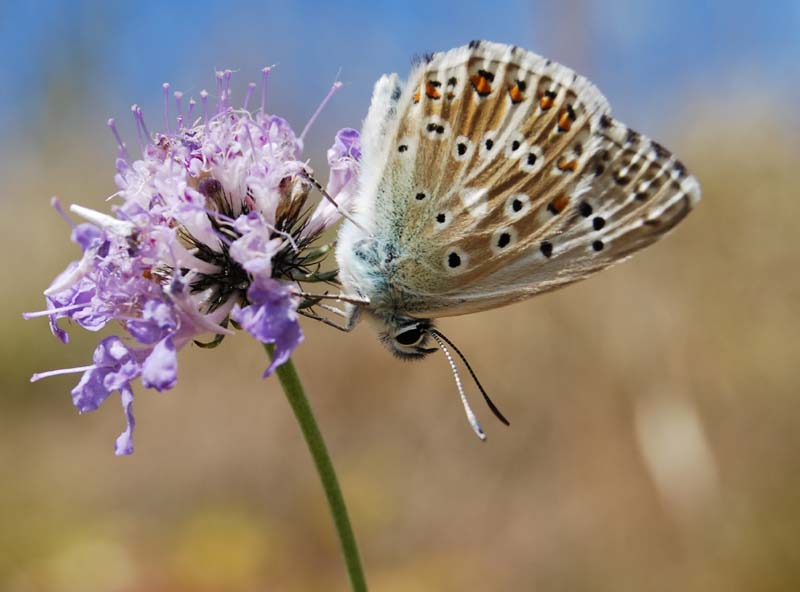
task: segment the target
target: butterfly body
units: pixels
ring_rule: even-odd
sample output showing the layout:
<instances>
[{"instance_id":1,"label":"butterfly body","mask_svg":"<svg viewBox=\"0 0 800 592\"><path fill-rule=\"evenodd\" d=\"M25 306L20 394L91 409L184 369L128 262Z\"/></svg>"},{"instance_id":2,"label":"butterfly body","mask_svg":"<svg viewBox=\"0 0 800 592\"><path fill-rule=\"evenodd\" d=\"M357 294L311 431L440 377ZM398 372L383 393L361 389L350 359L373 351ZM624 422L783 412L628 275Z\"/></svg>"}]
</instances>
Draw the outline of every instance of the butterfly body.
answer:
<instances>
[{"instance_id":1,"label":"butterfly body","mask_svg":"<svg viewBox=\"0 0 800 592\"><path fill-rule=\"evenodd\" d=\"M395 74L380 78L362 131L363 155L360 180L351 220L343 222L336 251L344 291L366 302L349 306L351 327L363 312L382 326L382 340L400 356L419 357L434 350L426 348L433 318L471 313L510 304L582 279L621 260L658 239L680 221L699 199L699 184L665 148L611 118L608 102L589 81L565 67L520 48L486 42L474 42L467 46L421 59L404 85Z\"/></svg>"}]
</instances>

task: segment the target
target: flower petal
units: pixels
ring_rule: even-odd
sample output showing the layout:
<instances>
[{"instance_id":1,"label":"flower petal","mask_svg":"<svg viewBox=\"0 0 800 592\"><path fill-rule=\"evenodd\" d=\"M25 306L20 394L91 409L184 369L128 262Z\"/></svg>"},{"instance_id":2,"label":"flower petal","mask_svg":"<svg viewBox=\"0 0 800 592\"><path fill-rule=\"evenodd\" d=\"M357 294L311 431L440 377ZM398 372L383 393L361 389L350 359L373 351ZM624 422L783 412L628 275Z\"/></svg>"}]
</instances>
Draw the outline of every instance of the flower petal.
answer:
<instances>
[{"instance_id":1,"label":"flower petal","mask_svg":"<svg viewBox=\"0 0 800 592\"><path fill-rule=\"evenodd\" d=\"M312 237L334 224L340 217L340 210L350 211L356 192L361 155L360 136L358 131L346 127L337 133L334 144L328 151L327 155L330 168L330 175L326 190L329 196L335 200L339 209L327 199L321 201L313 213L302 233L306 237Z\"/></svg>"},{"instance_id":2,"label":"flower petal","mask_svg":"<svg viewBox=\"0 0 800 592\"><path fill-rule=\"evenodd\" d=\"M126 416L127 426L125 430L117 437L115 444L115 454L118 456L128 455L132 454L134 450L132 437L135 426L135 420L132 410L133 399L134 399L132 390L127 386L120 391L123 409Z\"/></svg>"},{"instance_id":3,"label":"flower petal","mask_svg":"<svg viewBox=\"0 0 800 592\"><path fill-rule=\"evenodd\" d=\"M160 392L174 387L177 381L177 359L176 350L171 336L168 336L158 343L153 349L149 356L145 360L142 366L142 384L147 388L153 388Z\"/></svg>"},{"instance_id":4,"label":"flower petal","mask_svg":"<svg viewBox=\"0 0 800 592\"><path fill-rule=\"evenodd\" d=\"M96 410L109 395L111 391L103 385L104 371L97 368L93 368L84 372L79 382L71 391L74 406L82 413L88 412Z\"/></svg>"},{"instance_id":5,"label":"flower petal","mask_svg":"<svg viewBox=\"0 0 800 592\"><path fill-rule=\"evenodd\" d=\"M177 324L174 309L164 301L156 300L151 300L146 303L142 312L142 318L139 320L131 321L127 324L127 328L131 335L140 343L146 345L153 344L162 339L167 332L172 332L175 328Z\"/></svg>"},{"instance_id":6,"label":"flower petal","mask_svg":"<svg viewBox=\"0 0 800 592\"><path fill-rule=\"evenodd\" d=\"M271 239L272 231L268 228L265 222L257 212L252 212L248 215L239 217L234 224L235 229L243 235L231 244L229 252L231 257L253 276L272 277L272 259L279 250L283 242L280 238Z\"/></svg>"},{"instance_id":7,"label":"flower petal","mask_svg":"<svg viewBox=\"0 0 800 592\"><path fill-rule=\"evenodd\" d=\"M271 343L276 345L273 361L264 373L266 378L275 368L287 361L292 352L303 341L303 335L298 322L297 311L297 301L290 289L276 280L257 278L251 285L248 291L248 299L253 304L243 307L235 306L231 313L231 318L262 343Z\"/></svg>"}]
</instances>

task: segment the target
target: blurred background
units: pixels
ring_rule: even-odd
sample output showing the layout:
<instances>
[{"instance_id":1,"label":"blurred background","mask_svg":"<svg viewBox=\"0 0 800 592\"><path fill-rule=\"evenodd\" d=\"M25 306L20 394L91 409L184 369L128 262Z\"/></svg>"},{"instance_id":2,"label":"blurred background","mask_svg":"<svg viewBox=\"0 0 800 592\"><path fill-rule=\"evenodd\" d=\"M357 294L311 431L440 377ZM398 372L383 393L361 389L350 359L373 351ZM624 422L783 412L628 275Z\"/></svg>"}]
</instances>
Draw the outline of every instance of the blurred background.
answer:
<instances>
[{"instance_id":1,"label":"blurred background","mask_svg":"<svg viewBox=\"0 0 800 592\"><path fill-rule=\"evenodd\" d=\"M98 338L73 328L68 348L50 336L45 319L22 321L20 312L43 308L42 290L79 252L48 202L51 195L97 208L112 191L115 144L104 122L116 116L129 143L135 138L129 108L135 101L157 122L164 80L191 96L214 85L214 69L233 68L239 97L264 65L275 64L267 106L300 130L341 69L343 86L307 138L307 155L324 171L324 155L337 128L361 125L374 81L382 72L407 72L413 54L448 49L478 37L520 45L572 66L593 80L609 98L617 117L673 149L702 182L704 201L670 237L626 263L581 284L512 307L440 323L464 352L513 426L505 429L473 398L490 440L481 445L467 426L444 358L406 365L390 357L366 325L348 336L307 321L305 342L295 356L340 475L372 590L433 590L800 590L800 339L800 263L797 174L800 163L800 7L799 3L586 1L302 3L222 2L6 2L0 4L0 179L0 247L5 254L0 321L0 589L13 592L270 591L345 590L346 581L325 500L297 427L276 380L261 381L264 353L250 338L227 339L219 350L182 350L177 388L163 394L137 389L136 454L115 458L112 443L124 424L116 395L96 412L79 417L69 400L75 376L28 384L32 372L86 364Z\"/></svg>"}]
</instances>

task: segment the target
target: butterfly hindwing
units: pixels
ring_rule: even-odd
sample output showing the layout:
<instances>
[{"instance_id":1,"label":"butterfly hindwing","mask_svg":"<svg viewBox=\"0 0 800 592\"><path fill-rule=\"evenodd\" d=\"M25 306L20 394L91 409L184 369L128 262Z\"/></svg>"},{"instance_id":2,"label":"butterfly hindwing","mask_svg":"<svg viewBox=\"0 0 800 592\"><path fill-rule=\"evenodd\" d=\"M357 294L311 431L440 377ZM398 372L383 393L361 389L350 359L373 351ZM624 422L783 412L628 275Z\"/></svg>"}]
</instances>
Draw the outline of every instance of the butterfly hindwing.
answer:
<instances>
[{"instance_id":1,"label":"butterfly hindwing","mask_svg":"<svg viewBox=\"0 0 800 592\"><path fill-rule=\"evenodd\" d=\"M376 235L388 238L398 254L390 282L410 314L441 316L466 313L502 305L581 279L618 261L657 239L684 217L699 197L698 183L666 149L612 119L607 101L591 83L568 68L512 46L480 42L423 59L414 70L401 94L395 80L396 97L382 131L382 168L370 165L375 176L369 193L375 195L372 223Z\"/></svg>"}]
</instances>

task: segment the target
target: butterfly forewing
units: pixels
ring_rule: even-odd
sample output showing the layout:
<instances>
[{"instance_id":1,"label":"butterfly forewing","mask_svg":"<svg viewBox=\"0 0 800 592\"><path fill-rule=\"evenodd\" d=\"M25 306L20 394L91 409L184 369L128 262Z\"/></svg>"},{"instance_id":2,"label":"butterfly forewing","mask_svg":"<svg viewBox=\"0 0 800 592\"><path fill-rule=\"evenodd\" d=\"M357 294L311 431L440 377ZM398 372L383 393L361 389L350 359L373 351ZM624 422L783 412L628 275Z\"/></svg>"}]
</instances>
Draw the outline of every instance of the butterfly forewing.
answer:
<instances>
[{"instance_id":1,"label":"butterfly forewing","mask_svg":"<svg viewBox=\"0 0 800 592\"><path fill-rule=\"evenodd\" d=\"M375 233L390 238L397 257L390 282L410 314L442 316L471 312L505 304L584 278L656 240L685 216L699 197L699 187L680 162L664 148L612 119L607 101L590 82L565 67L515 47L481 42L421 60L400 95L398 86L385 127L383 167L375 180Z\"/></svg>"}]
</instances>

